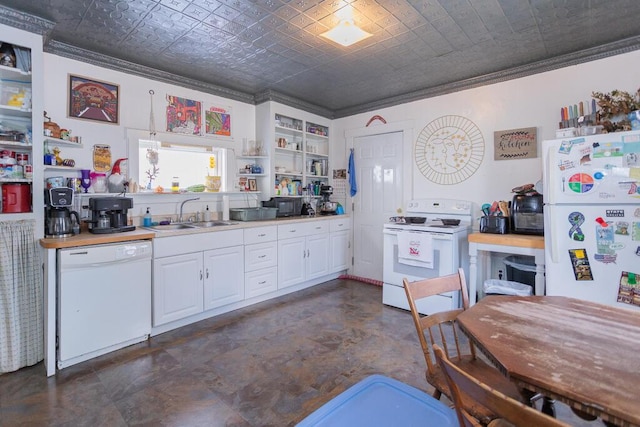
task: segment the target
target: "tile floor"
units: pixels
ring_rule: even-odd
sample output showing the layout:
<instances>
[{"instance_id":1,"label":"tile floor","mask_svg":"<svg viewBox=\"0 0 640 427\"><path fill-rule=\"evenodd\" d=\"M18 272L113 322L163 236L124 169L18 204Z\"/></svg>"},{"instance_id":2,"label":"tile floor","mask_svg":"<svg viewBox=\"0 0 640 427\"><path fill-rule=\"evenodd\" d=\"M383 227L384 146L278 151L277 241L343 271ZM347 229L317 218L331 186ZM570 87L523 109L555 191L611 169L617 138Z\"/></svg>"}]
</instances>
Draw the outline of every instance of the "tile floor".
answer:
<instances>
[{"instance_id":1,"label":"tile floor","mask_svg":"<svg viewBox=\"0 0 640 427\"><path fill-rule=\"evenodd\" d=\"M0 376L0 426L124 426L139 425L192 426L292 426L325 402L368 375L379 372L431 393L432 389L423 377L424 363L409 312L381 305L381 288L349 280L334 280L303 291L210 319L154 337L150 340L62 370L54 377L46 378L43 363ZM558 417L576 426L602 425L598 421L587 423L577 419L565 406L558 404Z\"/></svg>"}]
</instances>

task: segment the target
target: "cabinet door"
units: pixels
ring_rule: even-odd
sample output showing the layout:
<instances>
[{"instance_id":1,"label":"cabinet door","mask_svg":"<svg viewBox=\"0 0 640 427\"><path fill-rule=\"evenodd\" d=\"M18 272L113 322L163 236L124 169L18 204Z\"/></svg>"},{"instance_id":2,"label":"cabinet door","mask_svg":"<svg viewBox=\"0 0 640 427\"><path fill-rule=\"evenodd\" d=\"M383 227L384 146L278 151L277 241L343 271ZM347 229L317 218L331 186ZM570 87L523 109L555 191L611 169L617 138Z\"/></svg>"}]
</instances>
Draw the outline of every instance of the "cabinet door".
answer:
<instances>
[{"instance_id":1,"label":"cabinet door","mask_svg":"<svg viewBox=\"0 0 640 427\"><path fill-rule=\"evenodd\" d=\"M347 230L330 234L330 260L330 272L336 272L348 269L349 243L349 234Z\"/></svg>"},{"instance_id":2,"label":"cabinet door","mask_svg":"<svg viewBox=\"0 0 640 427\"><path fill-rule=\"evenodd\" d=\"M278 289L294 285L305 281L305 266L306 248L304 236L299 238L287 239L278 241Z\"/></svg>"},{"instance_id":3,"label":"cabinet door","mask_svg":"<svg viewBox=\"0 0 640 427\"><path fill-rule=\"evenodd\" d=\"M243 246L235 246L233 247L204 251L204 309L207 310L211 309L235 302L240 301L244 299L244 251Z\"/></svg>"},{"instance_id":4,"label":"cabinet door","mask_svg":"<svg viewBox=\"0 0 640 427\"><path fill-rule=\"evenodd\" d=\"M313 279L325 275L329 273L329 258L330 254L329 247L329 236L326 234L316 235L308 236L306 243L307 250L306 273L306 279Z\"/></svg>"},{"instance_id":5,"label":"cabinet door","mask_svg":"<svg viewBox=\"0 0 640 427\"><path fill-rule=\"evenodd\" d=\"M202 279L203 269L202 252L164 258L155 259L153 270L153 325L156 326L173 321L178 320L203 311L203 302Z\"/></svg>"}]
</instances>

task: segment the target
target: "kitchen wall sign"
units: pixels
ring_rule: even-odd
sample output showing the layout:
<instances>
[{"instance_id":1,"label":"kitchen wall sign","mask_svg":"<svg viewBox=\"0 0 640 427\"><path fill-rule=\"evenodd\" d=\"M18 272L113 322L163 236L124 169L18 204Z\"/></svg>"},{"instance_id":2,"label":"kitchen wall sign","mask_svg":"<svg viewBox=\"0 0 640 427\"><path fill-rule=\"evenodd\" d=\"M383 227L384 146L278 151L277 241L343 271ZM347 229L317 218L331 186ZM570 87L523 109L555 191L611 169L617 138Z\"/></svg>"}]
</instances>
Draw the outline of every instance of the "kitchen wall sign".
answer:
<instances>
[{"instance_id":1,"label":"kitchen wall sign","mask_svg":"<svg viewBox=\"0 0 640 427\"><path fill-rule=\"evenodd\" d=\"M473 122L461 116L450 115L440 117L429 123L418 136L415 146L414 156L418 169L428 180L441 185L450 185L460 183L471 177L478 169L483 159L485 147L484 139L480 130Z\"/></svg>"},{"instance_id":2,"label":"kitchen wall sign","mask_svg":"<svg viewBox=\"0 0 640 427\"><path fill-rule=\"evenodd\" d=\"M68 117L73 118L95 121L112 124L119 124L119 86L115 84L100 81L84 77L68 74L68 104L67 111Z\"/></svg>"},{"instance_id":3,"label":"kitchen wall sign","mask_svg":"<svg viewBox=\"0 0 640 427\"><path fill-rule=\"evenodd\" d=\"M169 95L167 95L168 106L166 110L167 128L167 132L195 135L200 135L202 123L201 111L201 102Z\"/></svg>"},{"instance_id":4,"label":"kitchen wall sign","mask_svg":"<svg viewBox=\"0 0 640 427\"><path fill-rule=\"evenodd\" d=\"M494 160L503 160L537 158L537 127L526 128L498 131L494 131Z\"/></svg>"}]
</instances>

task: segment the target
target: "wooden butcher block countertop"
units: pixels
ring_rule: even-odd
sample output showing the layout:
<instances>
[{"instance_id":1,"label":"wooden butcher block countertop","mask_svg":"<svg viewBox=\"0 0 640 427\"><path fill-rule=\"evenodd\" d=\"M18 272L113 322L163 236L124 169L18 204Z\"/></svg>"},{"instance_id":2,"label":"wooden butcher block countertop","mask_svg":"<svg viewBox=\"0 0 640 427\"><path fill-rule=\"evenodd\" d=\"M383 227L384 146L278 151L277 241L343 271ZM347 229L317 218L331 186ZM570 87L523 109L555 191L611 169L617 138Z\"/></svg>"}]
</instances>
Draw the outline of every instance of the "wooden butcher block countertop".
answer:
<instances>
[{"instance_id":1,"label":"wooden butcher block countertop","mask_svg":"<svg viewBox=\"0 0 640 427\"><path fill-rule=\"evenodd\" d=\"M478 233L469 234L468 239L469 243L488 244L507 246L522 247L538 249L544 249L544 237L537 235L507 234Z\"/></svg>"},{"instance_id":2,"label":"wooden butcher block countertop","mask_svg":"<svg viewBox=\"0 0 640 427\"><path fill-rule=\"evenodd\" d=\"M107 234L92 234L84 229L80 234L69 237L61 238L45 238L40 240L40 245L47 249L57 249L80 246L94 245L124 242L128 241L153 239L156 235L153 231L142 229L134 229L136 230L126 232Z\"/></svg>"}]
</instances>

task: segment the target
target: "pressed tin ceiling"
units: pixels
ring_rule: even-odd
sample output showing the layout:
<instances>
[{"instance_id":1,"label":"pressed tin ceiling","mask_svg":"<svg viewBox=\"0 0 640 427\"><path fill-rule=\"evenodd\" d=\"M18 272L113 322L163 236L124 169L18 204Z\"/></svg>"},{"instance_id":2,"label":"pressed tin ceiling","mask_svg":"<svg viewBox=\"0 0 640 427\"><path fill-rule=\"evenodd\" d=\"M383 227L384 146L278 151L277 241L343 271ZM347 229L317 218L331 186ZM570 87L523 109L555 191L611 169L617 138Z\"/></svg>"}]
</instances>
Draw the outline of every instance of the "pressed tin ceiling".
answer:
<instances>
[{"instance_id":1,"label":"pressed tin ceiling","mask_svg":"<svg viewBox=\"0 0 640 427\"><path fill-rule=\"evenodd\" d=\"M251 104L274 100L331 118L336 118L557 68L634 50L640 48L640 3L635 0L254 0L0 0L0 22L44 34L46 52L200 90ZM355 24L374 35L346 49L319 36L337 23L335 12L351 7Z\"/></svg>"}]
</instances>

